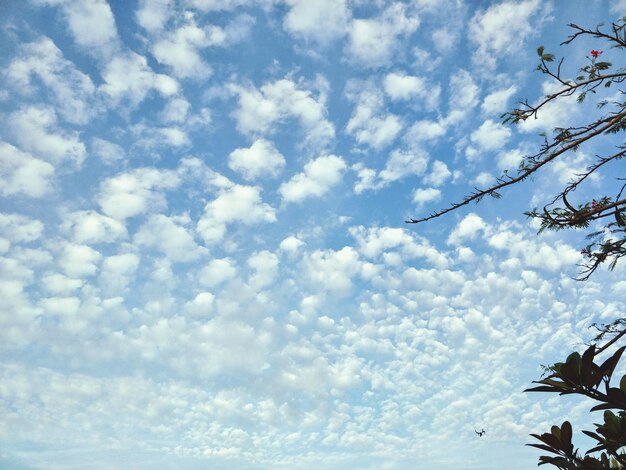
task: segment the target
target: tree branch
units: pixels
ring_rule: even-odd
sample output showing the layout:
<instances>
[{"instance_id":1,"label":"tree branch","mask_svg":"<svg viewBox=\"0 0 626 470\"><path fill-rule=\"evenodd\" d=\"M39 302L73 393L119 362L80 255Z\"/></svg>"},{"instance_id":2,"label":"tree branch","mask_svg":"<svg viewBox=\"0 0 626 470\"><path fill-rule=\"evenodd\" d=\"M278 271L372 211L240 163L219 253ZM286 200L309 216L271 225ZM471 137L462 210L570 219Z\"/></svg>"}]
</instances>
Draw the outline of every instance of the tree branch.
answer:
<instances>
[{"instance_id":1,"label":"tree branch","mask_svg":"<svg viewBox=\"0 0 626 470\"><path fill-rule=\"evenodd\" d=\"M496 193L502 189L520 182L524 180L537 171L542 167L564 153L577 147L581 144L611 128L616 123L626 116L626 111L622 111L611 119L605 125L595 129L594 131L566 145L522 172L517 177L511 177L507 180L483 190L479 190L467 197L461 202L453 204L449 207L443 210L438 211L426 217L417 219L409 218L405 223L415 224L424 222L441 216L473 202L481 199L485 196ZM544 150L534 157L545 154Z\"/></svg>"}]
</instances>

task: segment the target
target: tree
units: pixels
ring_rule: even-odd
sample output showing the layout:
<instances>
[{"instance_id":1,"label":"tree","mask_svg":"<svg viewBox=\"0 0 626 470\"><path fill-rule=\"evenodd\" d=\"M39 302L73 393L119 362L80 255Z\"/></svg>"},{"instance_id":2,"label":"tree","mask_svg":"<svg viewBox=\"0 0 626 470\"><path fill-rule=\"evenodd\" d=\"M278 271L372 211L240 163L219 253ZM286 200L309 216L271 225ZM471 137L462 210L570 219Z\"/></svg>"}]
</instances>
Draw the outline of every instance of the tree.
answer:
<instances>
[{"instance_id":1,"label":"tree","mask_svg":"<svg viewBox=\"0 0 626 470\"><path fill-rule=\"evenodd\" d=\"M580 251L585 256L580 279L585 281L602 263L609 262L609 267L613 268L621 257L626 256L626 215L622 214L626 206L626 178L616 178L625 182L614 197L606 196L573 205L570 201L576 190L593 175L607 169L626 155L626 145L617 145L615 151L607 155L596 155L594 162L582 173L577 175L540 210L535 208L525 214L541 221L541 231L547 229L554 230L587 228L595 221L605 224L601 230L592 231L587 237L592 241ZM626 101L615 99L603 99L598 101L597 106L603 112L601 116L582 126L569 126L557 127L551 136L542 133L544 141L538 152L523 158L516 173L512 175L506 172L498 178L495 184L485 189L477 189L461 201L421 218L406 220L411 224L421 223L444 215L487 196L500 198L502 189L522 182L569 153L578 150L581 146L598 137L617 133L626 130ZM622 68L611 73L612 64L601 60L602 50L591 50L587 64L581 68L577 77L571 81L561 76L562 58L555 70L549 66L554 60L554 55L546 53L543 46L537 49L540 60L537 70L553 79L561 88L557 91L544 97L538 104L532 105L526 100L521 102L519 107L502 115L504 123L517 124L538 116L541 110L551 103L576 94L578 102L583 103L589 95L595 95L600 87L608 89L614 85L618 86L626 80L626 69ZM592 30L569 24L576 31L563 44L567 44L584 35L608 41L614 48L626 49L626 17L612 25L612 33L606 33L599 28ZM615 95L624 95L625 91L619 88Z\"/></svg>"},{"instance_id":2,"label":"tree","mask_svg":"<svg viewBox=\"0 0 626 470\"><path fill-rule=\"evenodd\" d=\"M595 362L597 357L611 348L626 335L626 318L620 318L609 324L597 326L599 333L583 354L574 351L565 361L544 368L548 375L527 391L582 395L598 402L590 411L604 411L603 422L595 425L595 431L581 431L597 443L583 455L572 443L573 429L568 421L552 426L550 432L531 435L541 443L530 445L550 453L539 458L539 465L550 464L560 469L593 470L626 469L626 374L615 387L611 379L626 346L622 346L600 364ZM585 64L573 80L562 75L563 58L555 65L555 57L542 46L537 49L540 61L536 69L551 79L557 87L556 91L544 97L535 105L523 100L516 109L502 115L504 123L517 124L536 117L550 104L574 95L579 103L584 103L593 96L597 98L598 115L584 125L556 127L551 135L542 134L543 142L538 152L523 158L515 175L505 172L491 187L475 190L461 201L421 218L406 220L413 225L442 216L487 196L501 198L500 190L524 181L570 153L575 152L590 141L609 140L626 129L626 91L618 87L626 80L626 68L614 69L611 63L602 60L603 50L592 49ZM587 236L589 243L580 251L584 258L578 280L587 280L604 262L612 270L621 257L626 256L626 177L616 176L616 195L605 195L590 201L572 202L578 190L595 175L617 172L614 164L626 156L626 144L614 144L609 153L595 156L592 164L578 174L540 209L536 208L525 213L528 217L540 219L540 230L587 229L595 225ZM603 41L608 47L626 49L626 16L611 25L608 33L601 25L592 30L573 24L568 25L575 31L561 45L567 45L582 37ZM601 97L600 90L608 97Z\"/></svg>"}]
</instances>

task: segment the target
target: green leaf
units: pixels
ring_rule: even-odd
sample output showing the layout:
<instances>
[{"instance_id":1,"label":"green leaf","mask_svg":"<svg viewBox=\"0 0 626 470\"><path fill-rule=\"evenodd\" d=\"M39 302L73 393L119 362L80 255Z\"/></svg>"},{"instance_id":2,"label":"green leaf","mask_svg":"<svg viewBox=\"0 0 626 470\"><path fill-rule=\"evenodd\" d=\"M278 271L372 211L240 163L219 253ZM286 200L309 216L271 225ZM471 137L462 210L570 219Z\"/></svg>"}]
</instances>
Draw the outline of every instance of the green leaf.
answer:
<instances>
[{"instance_id":1,"label":"green leaf","mask_svg":"<svg viewBox=\"0 0 626 470\"><path fill-rule=\"evenodd\" d=\"M563 446L562 449L569 454L571 454L573 450L573 446L571 442L572 436L572 427L570 421L565 421L561 427L561 434L560 439Z\"/></svg>"},{"instance_id":2,"label":"green leaf","mask_svg":"<svg viewBox=\"0 0 626 470\"><path fill-rule=\"evenodd\" d=\"M595 64L595 68L598 70L605 70L609 68L612 64L608 62L596 62Z\"/></svg>"},{"instance_id":3,"label":"green leaf","mask_svg":"<svg viewBox=\"0 0 626 470\"><path fill-rule=\"evenodd\" d=\"M572 468L570 467L569 466L569 461L566 459L562 457L551 457L543 456L539 458L540 462L537 466L540 466L546 464L550 464L556 466L560 468ZM567 465L568 467L565 466Z\"/></svg>"},{"instance_id":4,"label":"green leaf","mask_svg":"<svg viewBox=\"0 0 626 470\"><path fill-rule=\"evenodd\" d=\"M559 439L555 436L549 433L543 433L542 435L532 434L530 434L530 436L535 438L555 449L559 449L560 445L560 443Z\"/></svg>"},{"instance_id":5,"label":"green leaf","mask_svg":"<svg viewBox=\"0 0 626 470\"><path fill-rule=\"evenodd\" d=\"M597 451L606 449L607 448L606 445L602 444L601 445L594 447L590 449L585 453L587 454L592 453Z\"/></svg>"},{"instance_id":6,"label":"green leaf","mask_svg":"<svg viewBox=\"0 0 626 470\"><path fill-rule=\"evenodd\" d=\"M621 356L626 348L626 346L623 346L616 351L613 356L607 359L600 367L600 373L605 377L610 378L621 357Z\"/></svg>"},{"instance_id":7,"label":"green leaf","mask_svg":"<svg viewBox=\"0 0 626 470\"><path fill-rule=\"evenodd\" d=\"M606 410L604 413L605 426L609 429L611 430L618 431L620 427L620 421L618 417L612 412L610 410Z\"/></svg>"},{"instance_id":8,"label":"green leaf","mask_svg":"<svg viewBox=\"0 0 626 470\"><path fill-rule=\"evenodd\" d=\"M525 445L530 446L541 449L542 450L554 453L556 453L555 449L546 445L540 444L527 444Z\"/></svg>"},{"instance_id":9,"label":"green leaf","mask_svg":"<svg viewBox=\"0 0 626 470\"><path fill-rule=\"evenodd\" d=\"M595 355L595 345L591 345L582 355L581 375L582 382L584 386L589 387L593 387L597 386L601 378L601 375L598 379L599 374L597 374L597 366L593 362Z\"/></svg>"},{"instance_id":10,"label":"green leaf","mask_svg":"<svg viewBox=\"0 0 626 470\"><path fill-rule=\"evenodd\" d=\"M550 386L540 386L536 387L530 388L524 390L524 392L560 392L563 390L558 388Z\"/></svg>"},{"instance_id":11,"label":"green leaf","mask_svg":"<svg viewBox=\"0 0 626 470\"><path fill-rule=\"evenodd\" d=\"M539 46L537 49L537 53L539 57L542 57L543 55L544 50L544 46Z\"/></svg>"}]
</instances>

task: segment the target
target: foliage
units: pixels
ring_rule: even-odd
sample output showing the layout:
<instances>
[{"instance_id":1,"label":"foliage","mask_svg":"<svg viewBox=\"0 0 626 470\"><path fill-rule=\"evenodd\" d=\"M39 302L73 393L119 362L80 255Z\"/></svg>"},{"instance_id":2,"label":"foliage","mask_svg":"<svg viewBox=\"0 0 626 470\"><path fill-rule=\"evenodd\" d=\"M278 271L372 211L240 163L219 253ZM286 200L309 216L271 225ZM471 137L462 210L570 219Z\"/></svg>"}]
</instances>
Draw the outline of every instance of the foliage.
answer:
<instances>
[{"instance_id":1,"label":"foliage","mask_svg":"<svg viewBox=\"0 0 626 470\"><path fill-rule=\"evenodd\" d=\"M606 195L596 199L575 204L570 202L576 190L594 174L604 172L614 175L615 169L611 166L626 156L626 145L618 145L610 155L596 155L594 161L581 173L574 176L572 180L541 209L533 209L525 214L540 221L540 230L585 229L593 223L603 227L588 234L589 243L581 250L584 260L581 266L581 280L586 280L603 263L608 262L611 269L615 267L618 260L626 255L626 198L624 194L626 178L616 178L623 183L615 196ZM605 136L626 130L626 101L620 99L626 92L618 88L614 94L617 98L598 101L597 106L601 111L601 116L582 126L565 126L555 128L551 136L543 134L544 141L537 153L524 156L515 174L506 172L498 178L495 184L485 189L477 189L461 201L424 217L405 221L413 224L427 221L441 216L473 202L478 202L485 196L500 197L500 191L509 186L522 182L548 165L579 149L582 145L600 136ZM626 78L626 68L612 70L613 64L600 60L604 51L592 50L587 58L588 63L581 68L576 79L563 78L562 71L563 58L553 69L554 55L546 52L543 46L537 49L540 60L537 70L554 81L560 87L557 91L546 96L534 105L525 100L516 108L502 116L504 123L517 124L536 117L548 104L576 94L578 102L582 103L601 88L617 88ZM626 49L626 17L611 25L611 31L607 33L599 28L592 30L569 24L576 31L562 44L568 44L582 36L608 41L608 46L619 49Z\"/></svg>"},{"instance_id":2,"label":"foliage","mask_svg":"<svg viewBox=\"0 0 626 470\"><path fill-rule=\"evenodd\" d=\"M557 363L547 368L550 373L547 378L534 382L541 385L527 390L534 392L555 392L561 395L574 394L586 396L600 402L591 411L604 410L603 423L596 424L595 432L584 430L582 432L596 441L596 445L581 455L572 442L573 431L570 423L566 421L560 426L552 426L551 431L540 435L530 434L542 444L528 444L553 454L541 456L539 465L550 464L565 470L595 470L622 469L626 468L626 455L620 451L626 444L626 375L622 376L618 387L611 387L611 378L626 346L620 348L600 365L595 363L594 359L600 351L592 344L582 355L576 352L572 353L564 363ZM597 456L588 455L597 452L602 452ZM618 410L617 414L610 410Z\"/></svg>"},{"instance_id":3,"label":"foliage","mask_svg":"<svg viewBox=\"0 0 626 470\"><path fill-rule=\"evenodd\" d=\"M594 360L626 335L626 318L620 318L606 325L598 326L599 334L583 354L574 352L563 362L546 367L547 377L535 382L539 385L526 391L582 395L599 403L591 408L591 412L603 411L603 422L595 424L595 431L581 431L595 441L595 445L583 454L572 444L573 430L570 422L565 421L559 426L552 426L550 432L531 435L541 443L528 444L550 453L539 458L539 465L549 464L564 470L593 470L626 469L626 375L621 378L618 387L611 385L612 376L626 347L621 347L599 365ZM626 91L619 88L626 78L626 68L613 69L613 64L602 60L603 50L592 49L578 75L573 79L564 78L562 74L563 58L555 65L555 55L546 52L544 46L537 49L540 62L536 69L556 83L557 90L541 99L537 105L523 100L518 107L502 116L505 123L518 124L536 117L549 104L574 95L582 104L592 96L599 96L599 90L614 91L611 98L598 100L597 106L600 116L583 125L557 127L550 136L542 133L543 143L538 152L524 157L516 173L510 174L506 172L491 187L476 190L459 202L420 219L409 219L406 223L421 223L441 216L487 196L499 198L502 189L521 182L590 141L599 137L607 137L626 130ZM615 169L615 164L626 156L626 144L620 144L605 155L596 155L594 161L582 173L578 174L540 210L534 209L525 214L540 220L540 230L586 229L594 226L594 230L586 236L590 242L580 251L584 258L578 280L587 280L599 266L607 262L610 269L614 268L619 259L626 256L626 178L619 176L620 168ZM626 16L616 23L612 23L609 32L602 29L602 24L593 30L570 24L574 32L563 44L569 44L582 36L606 42L609 47L620 50L626 48ZM614 176L617 172L617 195L604 195L590 201L572 203L576 190L592 177L601 174ZM599 348L597 342L613 337Z\"/></svg>"}]
</instances>

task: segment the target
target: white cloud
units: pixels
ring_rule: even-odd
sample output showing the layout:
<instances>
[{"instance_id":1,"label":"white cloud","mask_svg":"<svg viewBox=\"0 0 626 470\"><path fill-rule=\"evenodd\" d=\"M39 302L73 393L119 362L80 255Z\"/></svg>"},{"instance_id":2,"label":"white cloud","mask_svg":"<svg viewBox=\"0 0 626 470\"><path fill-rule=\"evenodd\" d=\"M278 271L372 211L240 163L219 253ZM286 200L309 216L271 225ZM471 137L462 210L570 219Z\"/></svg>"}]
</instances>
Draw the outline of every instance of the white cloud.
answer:
<instances>
[{"instance_id":1,"label":"white cloud","mask_svg":"<svg viewBox=\"0 0 626 470\"><path fill-rule=\"evenodd\" d=\"M254 271L249 280L250 285L256 290L266 287L272 284L278 272L279 260L275 254L266 250L254 253L248 258L247 262L248 266Z\"/></svg>"},{"instance_id":2,"label":"white cloud","mask_svg":"<svg viewBox=\"0 0 626 470\"><path fill-rule=\"evenodd\" d=\"M149 67L146 58L133 52L128 52L115 55L106 65L102 75L105 83L101 86L101 90L112 99L114 104L124 103L124 105L133 108L143 101L151 90L155 90L164 96L170 96L179 92L179 85L176 80L164 74L157 74Z\"/></svg>"},{"instance_id":3,"label":"white cloud","mask_svg":"<svg viewBox=\"0 0 626 470\"><path fill-rule=\"evenodd\" d=\"M435 202L441 200L441 190L434 188L427 188L423 189L418 187L413 193L412 199L415 204L420 208L431 202Z\"/></svg>"},{"instance_id":4,"label":"white cloud","mask_svg":"<svg viewBox=\"0 0 626 470\"><path fill-rule=\"evenodd\" d=\"M97 265L102 257L100 253L92 248L86 245L66 243L58 260L58 264L65 273L67 275L74 278L79 278L94 275L98 269Z\"/></svg>"},{"instance_id":5,"label":"white cloud","mask_svg":"<svg viewBox=\"0 0 626 470\"><path fill-rule=\"evenodd\" d=\"M517 92L517 88L514 84L509 87L497 90L491 93L485 97L481 106L482 111L487 114L496 114L500 115L507 110L509 99Z\"/></svg>"},{"instance_id":6,"label":"white cloud","mask_svg":"<svg viewBox=\"0 0 626 470\"><path fill-rule=\"evenodd\" d=\"M567 266L573 266L582 259L579 251L561 242L550 244L543 243L539 240L530 240L525 237L525 234L519 231L513 231L508 227L504 226L498 228L498 230L488 235L488 242L490 246L499 250L505 250L513 257L517 258L526 266L545 269L551 271L558 271Z\"/></svg>"},{"instance_id":7,"label":"white cloud","mask_svg":"<svg viewBox=\"0 0 626 470\"><path fill-rule=\"evenodd\" d=\"M126 228L123 223L116 220L93 211L79 211L68 214L64 217L64 221L62 225L65 230L71 233L74 241L79 244L87 244L107 242L110 243L126 237L127 233Z\"/></svg>"},{"instance_id":8,"label":"white cloud","mask_svg":"<svg viewBox=\"0 0 626 470\"><path fill-rule=\"evenodd\" d=\"M442 54L446 54L453 50L460 38L459 30L463 29L450 25L446 27L442 27L435 30L432 34L432 39L436 50Z\"/></svg>"},{"instance_id":9,"label":"white cloud","mask_svg":"<svg viewBox=\"0 0 626 470\"><path fill-rule=\"evenodd\" d=\"M211 44L212 40L207 35L205 31L192 22L192 23L182 26L164 38L155 43L152 49L152 53L158 61L171 67L174 74L181 78L192 78L200 79L207 78L211 73L211 69L207 63L203 60L198 50Z\"/></svg>"},{"instance_id":10,"label":"white cloud","mask_svg":"<svg viewBox=\"0 0 626 470\"><path fill-rule=\"evenodd\" d=\"M268 8L272 6L275 0L186 0L186 3L196 9L203 12L209 12L230 11L243 6L260 6L264 8Z\"/></svg>"},{"instance_id":11,"label":"white cloud","mask_svg":"<svg viewBox=\"0 0 626 470\"><path fill-rule=\"evenodd\" d=\"M265 139L258 139L248 148L239 148L230 153L228 164L231 169L239 173L247 180L252 180L266 176L271 177L276 177L285 165L285 160L282 154L277 150L273 144Z\"/></svg>"},{"instance_id":12,"label":"white cloud","mask_svg":"<svg viewBox=\"0 0 626 470\"><path fill-rule=\"evenodd\" d=\"M370 168L364 167L362 163L357 163L351 166L351 169L357 173L358 180L354 187L354 193L359 194L366 190L377 190L388 186L393 182L412 175L422 175L427 168L429 157L427 153L419 147L415 146L416 147L405 150L396 149L391 152L387 160L383 169L378 172Z\"/></svg>"},{"instance_id":13,"label":"white cloud","mask_svg":"<svg viewBox=\"0 0 626 470\"><path fill-rule=\"evenodd\" d=\"M317 250L310 254L305 261L306 274L314 285L323 290L341 296L346 296L352 291L353 285L352 279L360 272L361 263L357 252L351 247L345 247L338 251L330 250Z\"/></svg>"},{"instance_id":14,"label":"white cloud","mask_svg":"<svg viewBox=\"0 0 626 470\"><path fill-rule=\"evenodd\" d=\"M349 21L351 16L345 0L285 0L290 8L283 21L284 29L291 34L309 41L314 41L320 44L325 45L335 39L340 38L347 34Z\"/></svg>"},{"instance_id":15,"label":"white cloud","mask_svg":"<svg viewBox=\"0 0 626 470\"><path fill-rule=\"evenodd\" d=\"M286 238L281 241L279 246L281 250L289 254L293 254L297 253L300 247L304 245L304 242L297 237L292 235Z\"/></svg>"},{"instance_id":16,"label":"white cloud","mask_svg":"<svg viewBox=\"0 0 626 470\"><path fill-rule=\"evenodd\" d=\"M105 257L101 265L101 269L99 277L100 284L103 290L110 295L118 294L123 294L128 286L132 281L136 271L139 266L140 260L139 256L134 253L123 253L125 254L115 255Z\"/></svg>"},{"instance_id":17,"label":"white cloud","mask_svg":"<svg viewBox=\"0 0 626 470\"><path fill-rule=\"evenodd\" d=\"M189 114L189 111L191 107L190 103L186 99L179 97L174 97L168 101L162 112L160 114L162 120L168 123L181 123L185 122Z\"/></svg>"},{"instance_id":18,"label":"white cloud","mask_svg":"<svg viewBox=\"0 0 626 470\"><path fill-rule=\"evenodd\" d=\"M3 196L23 195L36 198L44 196L52 191L52 179L54 176L54 167L49 163L33 157L28 153L24 152L13 146L4 142L0 141L0 194Z\"/></svg>"},{"instance_id":19,"label":"white cloud","mask_svg":"<svg viewBox=\"0 0 626 470\"><path fill-rule=\"evenodd\" d=\"M482 123L480 127L471 133L470 140L478 146L480 150L489 152L498 150L505 146L511 136L511 129L489 119Z\"/></svg>"},{"instance_id":20,"label":"white cloud","mask_svg":"<svg viewBox=\"0 0 626 470\"><path fill-rule=\"evenodd\" d=\"M242 134L256 136L275 132L275 125L280 124L288 118L294 117L299 120L305 132L305 143L319 147L325 146L335 135L334 126L326 119L325 98L321 93L317 100L309 89L301 89L299 85L288 79L283 79L270 83L266 83L259 89L252 87L244 87L231 84L229 88L231 92L238 96L238 107L233 114L237 122L237 128Z\"/></svg>"},{"instance_id":21,"label":"white cloud","mask_svg":"<svg viewBox=\"0 0 626 470\"><path fill-rule=\"evenodd\" d=\"M423 78L416 76L406 75L402 73L393 72L386 75L383 82L385 92L393 101L413 99L419 97L427 96L431 92L427 88L426 82Z\"/></svg>"},{"instance_id":22,"label":"white cloud","mask_svg":"<svg viewBox=\"0 0 626 470\"><path fill-rule=\"evenodd\" d=\"M233 185L220 191L218 197L211 201L205 206L204 213L197 225L197 231L207 244L211 244L221 241L224 237L229 224L238 223L244 225L251 225L264 222L269 223L276 221L275 209L262 201L260 187L233 184Z\"/></svg>"},{"instance_id":23,"label":"white cloud","mask_svg":"<svg viewBox=\"0 0 626 470\"><path fill-rule=\"evenodd\" d=\"M325 194L333 187L337 185L341 182L343 172L346 170L347 166L342 158L334 155L329 155L320 157L307 163L304 167L304 172L298 174L294 176L287 182L282 184L278 190L285 202L301 202L305 199L312 197L319 197Z\"/></svg>"},{"instance_id":24,"label":"white cloud","mask_svg":"<svg viewBox=\"0 0 626 470\"><path fill-rule=\"evenodd\" d=\"M577 176L585 173L587 168L592 164L592 160L587 153L579 152L567 154L556 160L549 166L549 171L552 175L550 182L558 181L558 185L565 185L572 181L578 179ZM588 179L588 181L598 181L598 174L593 174Z\"/></svg>"},{"instance_id":25,"label":"white cloud","mask_svg":"<svg viewBox=\"0 0 626 470\"><path fill-rule=\"evenodd\" d=\"M73 63L65 59L62 53L48 37L42 37L38 41L22 45L19 52L19 57L13 60L9 65L6 72L8 78L20 93L28 93L33 91L36 86L33 77L37 78L52 94L56 110L63 119L74 124L84 124L89 121L94 112L93 97L95 87L89 76L77 69Z\"/></svg>"},{"instance_id":26,"label":"white cloud","mask_svg":"<svg viewBox=\"0 0 626 470\"><path fill-rule=\"evenodd\" d=\"M248 15L240 15L231 22L223 27L214 25L198 26L191 12L186 12L184 23L173 30L160 35L153 45L151 50L153 55L159 62L171 67L173 74L180 78L200 80L208 78L212 73L211 67L202 57L202 50L212 46L224 47L240 41L247 37L254 22L253 18Z\"/></svg>"},{"instance_id":27,"label":"white cloud","mask_svg":"<svg viewBox=\"0 0 626 470\"><path fill-rule=\"evenodd\" d=\"M441 161L437 160L432 163L430 173L422 180L427 184L435 186L441 186L446 180L452 176L452 174L449 170L447 165Z\"/></svg>"},{"instance_id":28,"label":"white cloud","mask_svg":"<svg viewBox=\"0 0 626 470\"><path fill-rule=\"evenodd\" d=\"M363 191L371 189L378 189L380 186L380 181L377 180L377 172L370 168L364 167L362 163L357 163L349 167L357 173L358 180L355 184L354 189L355 194L361 194Z\"/></svg>"},{"instance_id":29,"label":"white cloud","mask_svg":"<svg viewBox=\"0 0 626 470\"><path fill-rule=\"evenodd\" d=\"M80 141L78 132L67 131L57 126L57 117L54 109L43 106L38 107L30 106L15 111L10 115L9 126L15 140L21 148L57 165L69 161L80 168L86 156L86 150L84 144Z\"/></svg>"},{"instance_id":30,"label":"white cloud","mask_svg":"<svg viewBox=\"0 0 626 470\"><path fill-rule=\"evenodd\" d=\"M430 263L438 268L443 269L448 267L449 262L446 256L430 245L428 241L418 238L408 230L392 227L369 227L359 226L350 228L349 232L357 242L359 253L369 258L382 258L385 262L394 261L388 264L397 264L395 258L399 258L400 261L418 258L424 258Z\"/></svg>"},{"instance_id":31,"label":"white cloud","mask_svg":"<svg viewBox=\"0 0 626 470\"><path fill-rule=\"evenodd\" d=\"M378 17L373 19L354 19L351 23L349 37L349 41L346 52L350 60L366 67L374 68L389 64L395 52L400 50L400 38L410 36L418 27L420 23L419 18L413 13L407 14L407 6L398 2L393 4Z\"/></svg>"},{"instance_id":32,"label":"white cloud","mask_svg":"<svg viewBox=\"0 0 626 470\"><path fill-rule=\"evenodd\" d=\"M40 221L20 214L0 213L0 234L11 242L14 243L31 242L40 239L44 229L44 225Z\"/></svg>"},{"instance_id":33,"label":"white cloud","mask_svg":"<svg viewBox=\"0 0 626 470\"><path fill-rule=\"evenodd\" d=\"M356 239L358 246L358 251L368 258L376 258L393 248L414 246L414 236L406 230L400 228L380 227L369 227L359 226L350 228L350 234Z\"/></svg>"},{"instance_id":34,"label":"white cloud","mask_svg":"<svg viewBox=\"0 0 626 470\"><path fill-rule=\"evenodd\" d=\"M223 40L219 43L215 45L226 47L244 41L249 38L256 21L254 17L247 14L241 14L237 16L223 27Z\"/></svg>"},{"instance_id":35,"label":"white cloud","mask_svg":"<svg viewBox=\"0 0 626 470\"><path fill-rule=\"evenodd\" d=\"M224 190L232 187L233 183L227 178L208 167L204 162L204 161L194 157L186 157L181 160L177 171L177 175L185 180L200 182L204 187L214 189Z\"/></svg>"},{"instance_id":36,"label":"white cloud","mask_svg":"<svg viewBox=\"0 0 626 470\"><path fill-rule=\"evenodd\" d=\"M165 146L178 147L185 147L189 146L191 142L186 132L181 128L172 126L162 127L151 127L139 124L131 129L138 137L136 145L147 149L162 148Z\"/></svg>"},{"instance_id":37,"label":"white cloud","mask_svg":"<svg viewBox=\"0 0 626 470\"><path fill-rule=\"evenodd\" d=\"M473 184L483 187L487 187L486 186L494 183L495 182L495 178L494 177L491 173L487 172L480 172L473 180Z\"/></svg>"},{"instance_id":38,"label":"white cloud","mask_svg":"<svg viewBox=\"0 0 626 470\"><path fill-rule=\"evenodd\" d=\"M96 137L92 139L90 147L91 149L91 153L100 158L106 163L111 165L125 158L126 154L125 150L119 145L111 142L107 140Z\"/></svg>"},{"instance_id":39,"label":"white cloud","mask_svg":"<svg viewBox=\"0 0 626 470\"><path fill-rule=\"evenodd\" d=\"M576 101L576 95L559 98L548 103L539 110L536 116L519 123L518 127L522 132L531 133L542 132L551 133L557 127L569 127L580 114L581 108ZM542 83L542 95L547 96L554 93L560 89L559 84L551 81L546 81ZM545 98L538 99L535 105Z\"/></svg>"},{"instance_id":40,"label":"white cloud","mask_svg":"<svg viewBox=\"0 0 626 470\"><path fill-rule=\"evenodd\" d=\"M208 292L201 292L195 296L193 300L186 303L185 306L186 311L198 316L202 315L206 315L212 313L214 309L215 301L215 297L212 293Z\"/></svg>"},{"instance_id":41,"label":"white cloud","mask_svg":"<svg viewBox=\"0 0 626 470\"><path fill-rule=\"evenodd\" d=\"M44 276L41 280L43 288L48 292L54 295L62 295L67 296L83 286L84 282L79 279L70 278L59 273L52 273Z\"/></svg>"},{"instance_id":42,"label":"white cloud","mask_svg":"<svg viewBox=\"0 0 626 470\"><path fill-rule=\"evenodd\" d=\"M429 120L418 120L407 131L404 138L408 145L413 145L418 144L421 142L435 141L445 134L446 128L444 124L440 122Z\"/></svg>"},{"instance_id":43,"label":"white cloud","mask_svg":"<svg viewBox=\"0 0 626 470\"><path fill-rule=\"evenodd\" d=\"M497 161L498 169L503 170L516 170L519 166L520 162L525 155L521 149L517 148L499 153L497 157Z\"/></svg>"},{"instance_id":44,"label":"white cloud","mask_svg":"<svg viewBox=\"0 0 626 470\"><path fill-rule=\"evenodd\" d=\"M460 70L451 76L449 84L450 97L449 101L450 107L450 111L452 122L459 119L477 105L480 89L469 72L465 70ZM456 116L453 114L456 110Z\"/></svg>"},{"instance_id":45,"label":"white cloud","mask_svg":"<svg viewBox=\"0 0 626 470\"><path fill-rule=\"evenodd\" d=\"M138 24L149 32L154 33L162 30L166 23L174 13L174 0L140 0L135 16Z\"/></svg>"},{"instance_id":46,"label":"white cloud","mask_svg":"<svg viewBox=\"0 0 626 470\"><path fill-rule=\"evenodd\" d=\"M472 240L477 236L479 232L487 230L488 226L481 217L474 213L470 213L461 220L450 234L447 241L448 244L457 245L466 240Z\"/></svg>"},{"instance_id":47,"label":"white cloud","mask_svg":"<svg viewBox=\"0 0 626 470\"><path fill-rule=\"evenodd\" d=\"M70 316L76 315L79 311L80 307L80 299L76 297L51 297L42 299L39 303L40 307L49 315Z\"/></svg>"},{"instance_id":48,"label":"white cloud","mask_svg":"<svg viewBox=\"0 0 626 470\"><path fill-rule=\"evenodd\" d=\"M507 1L493 5L483 11L477 12L470 21L468 32L469 39L479 47L475 53L474 60L482 66L489 68L493 67L497 58L506 55L516 55L522 50L525 40L540 30L544 23L550 19L551 4L539 0L527 0L519 2Z\"/></svg>"},{"instance_id":49,"label":"white cloud","mask_svg":"<svg viewBox=\"0 0 626 470\"><path fill-rule=\"evenodd\" d=\"M160 363L176 373L189 377L203 376L208 378L228 374L256 375L263 367L267 359L267 351L272 341L271 335L265 331L258 331L252 326L238 319L227 319L219 316L200 323L192 322L183 317L177 316L170 318L162 318L148 326L130 332L130 341L136 353L144 356L146 360ZM219 416L223 419L237 412L244 404L227 398L233 393L220 389L210 404L211 415ZM203 413L199 410L202 415L209 411L207 407ZM235 432L235 437L241 433ZM231 432L231 439L235 438Z\"/></svg>"},{"instance_id":50,"label":"white cloud","mask_svg":"<svg viewBox=\"0 0 626 470\"><path fill-rule=\"evenodd\" d=\"M104 180L101 184L98 202L104 213L116 219L126 219L146 212L164 207L166 203L165 198L159 190L172 189L180 185L180 180L176 172L169 170L160 170L152 168L139 168Z\"/></svg>"},{"instance_id":51,"label":"white cloud","mask_svg":"<svg viewBox=\"0 0 626 470\"><path fill-rule=\"evenodd\" d=\"M199 271L199 282L204 286L211 288L215 287L236 277L237 273L237 267L234 261L229 258L225 258L221 259L216 259L212 260L204 267Z\"/></svg>"},{"instance_id":52,"label":"white cloud","mask_svg":"<svg viewBox=\"0 0 626 470\"><path fill-rule=\"evenodd\" d=\"M162 214L150 216L146 222L139 228L134 237L134 242L141 246L145 246L156 249L161 252L172 262L186 262L194 260L200 257L205 251L195 243L193 237L183 225L191 223L188 217L177 217L179 218L168 217Z\"/></svg>"},{"instance_id":53,"label":"white cloud","mask_svg":"<svg viewBox=\"0 0 626 470\"><path fill-rule=\"evenodd\" d=\"M71 0L32 0L35 4L60 5L73 37L76 43L87 51L100 53L109 52L118 45L117 31L114 18L110 7L106 0L85 0L78 2Z\"/></svg>"},{"instance_id":54,"label":"white cloud","mask_svg":"<svg viewBox=\"0 0 626 470\"><path fill-rule=\"evenodd\" d=\"M391 152L384 169L379 173L379 177L383 185L385 186L392 182L403 178L410 175L420 175L424 173L427 167L429 157L427 153L416 148L417 149L401 151L397 149Z\"/></svg>"},{"instance_id":55,"label":"white cloud","mask_svg":"<svg viewBox=\"0 0 626 470\"><path fill-rule=\"evenodd\" d=\"M359 144L365 144L375 149L380 149L389 145L396 137L403 127L402 120L397 116L387 112L385 108L382 93L370 84L354 81L349 81L346 87L346 94L349 100L356 104L355 108L350 119L347 124L346 131L353 136Z\"/></svg>"}]
</instances>

